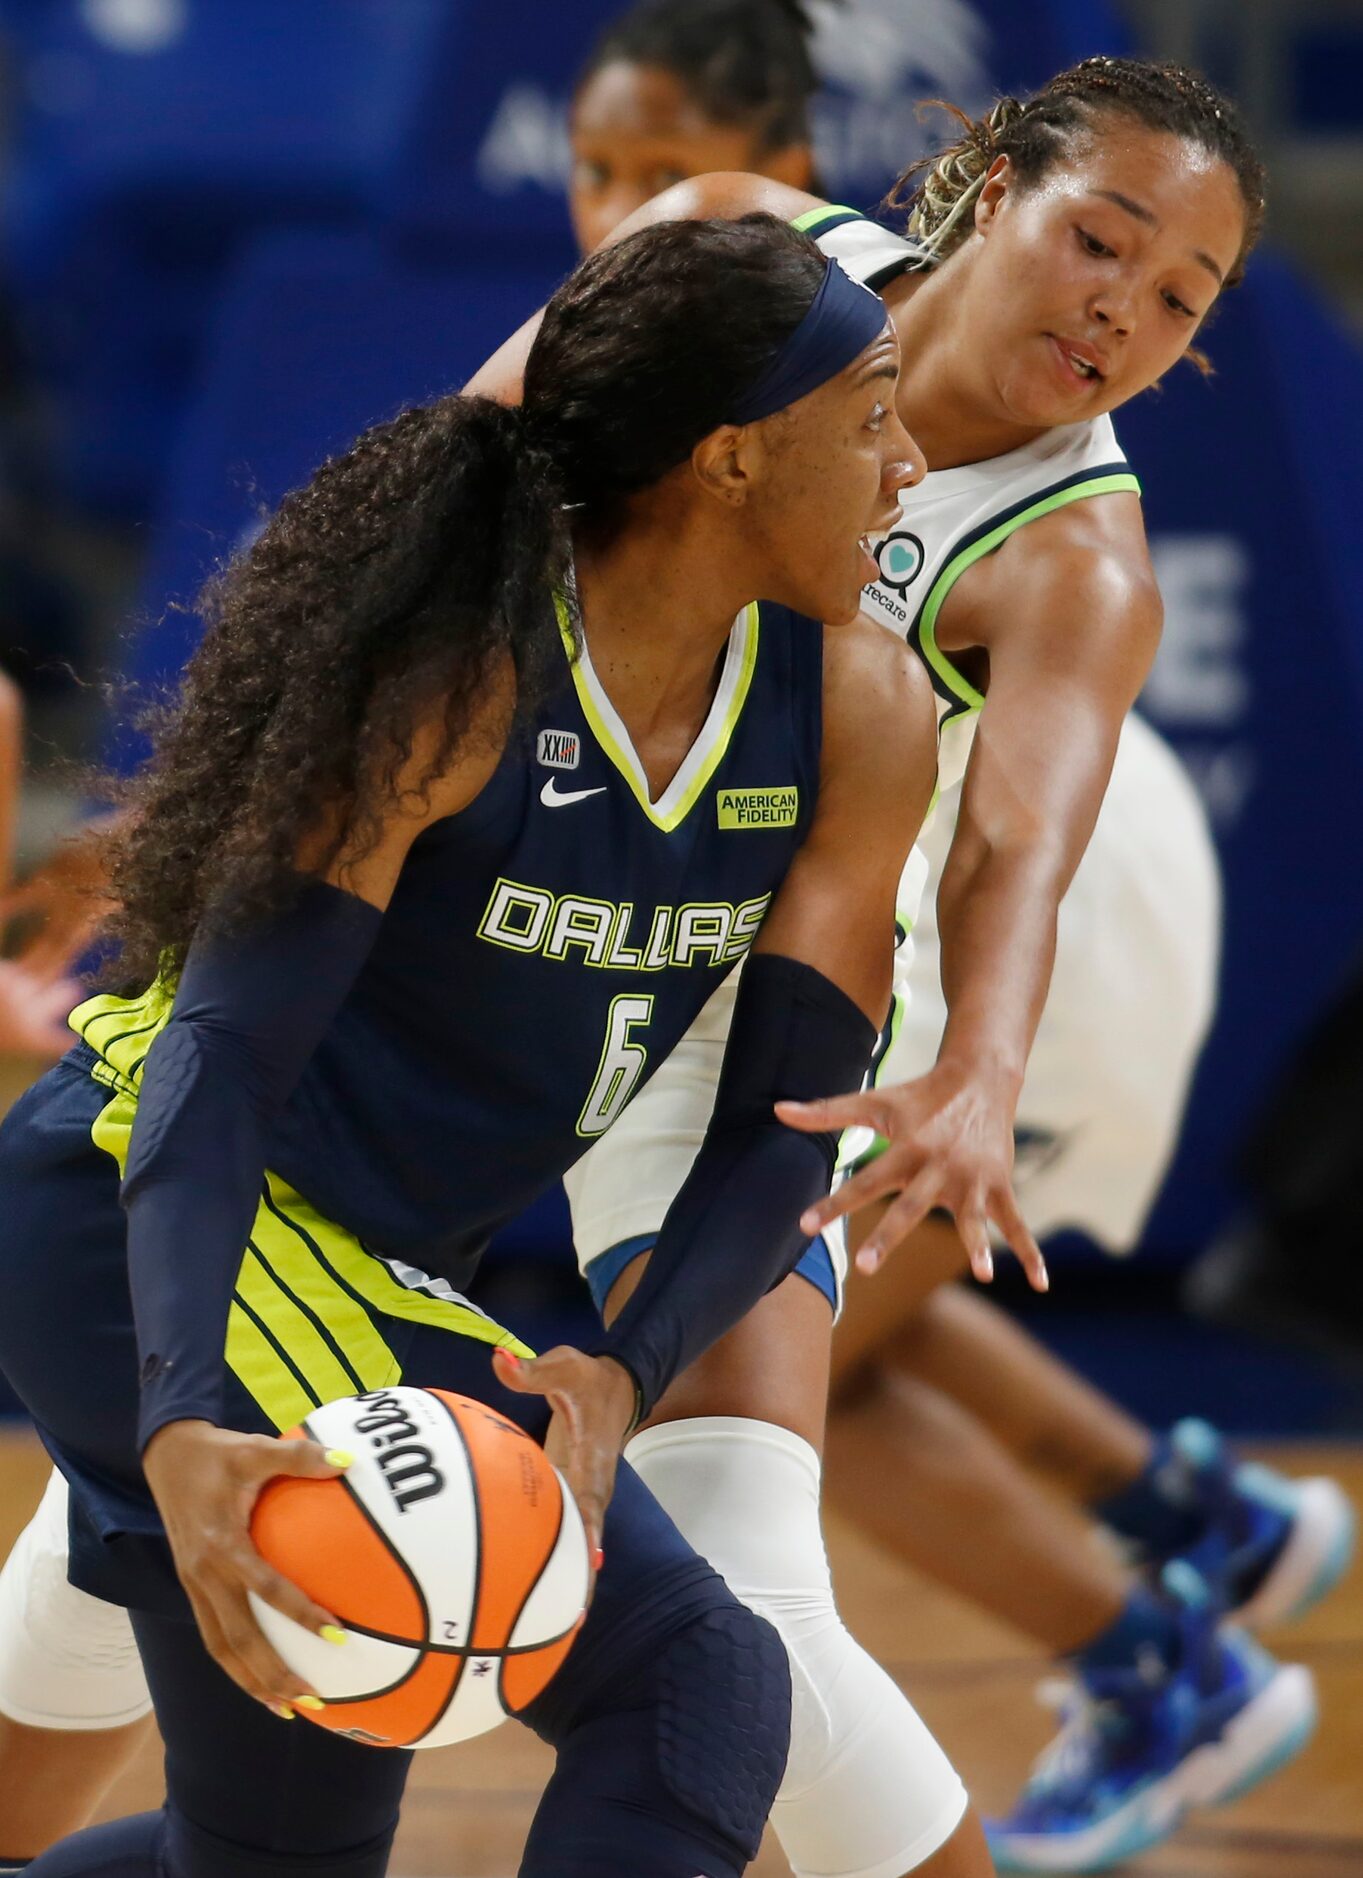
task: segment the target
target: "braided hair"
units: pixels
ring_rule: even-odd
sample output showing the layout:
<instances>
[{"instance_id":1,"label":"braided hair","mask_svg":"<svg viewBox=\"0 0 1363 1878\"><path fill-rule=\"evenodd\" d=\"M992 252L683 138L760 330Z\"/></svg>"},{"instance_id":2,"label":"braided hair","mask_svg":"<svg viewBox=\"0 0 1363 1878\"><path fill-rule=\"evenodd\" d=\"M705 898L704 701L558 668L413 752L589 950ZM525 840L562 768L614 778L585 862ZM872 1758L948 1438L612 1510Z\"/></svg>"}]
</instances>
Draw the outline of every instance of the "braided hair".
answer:
<instances>
[{"instance_id":1,"label":"braided hair","mask_svg":"<svg viewBox=\"0 0 1363 1878\"><path fill-rule=\"evenodd\" d=\"M1152 129L1178 135L1225 162L1236 176L1246 213L1245 236L1226 285L1237 285L1263 226L1265 171L1234 104L1196 72L1179 64L1096 55L1059 74L1028 101L1005 96L983 119L973 120L953 105L935 101L956 118L963 134L936 158L924 158L903 173L884 202L887 209L909 209L908 227L929 262L940 262L957 249L973 227L971 212L994 160L1007 155L1022 185L1034 184L1068 154L1077 135L1092 130L1102 115L1122 115Z\"/></svg>"},{"instance_id":2,"label":"braided hair","mask_svg":"<svg viewBox=\"0 0 1363 1878\"><path fill-rule=\"evenodd\" d=\"M642 0L604 30L578 79L577 93L606 65L617 62L656 67L673 74L711 123L752 129L763 152L810 142L810 102L820 85L809 50L815 24L803 0Z\"/></svg>"}]
</instances>

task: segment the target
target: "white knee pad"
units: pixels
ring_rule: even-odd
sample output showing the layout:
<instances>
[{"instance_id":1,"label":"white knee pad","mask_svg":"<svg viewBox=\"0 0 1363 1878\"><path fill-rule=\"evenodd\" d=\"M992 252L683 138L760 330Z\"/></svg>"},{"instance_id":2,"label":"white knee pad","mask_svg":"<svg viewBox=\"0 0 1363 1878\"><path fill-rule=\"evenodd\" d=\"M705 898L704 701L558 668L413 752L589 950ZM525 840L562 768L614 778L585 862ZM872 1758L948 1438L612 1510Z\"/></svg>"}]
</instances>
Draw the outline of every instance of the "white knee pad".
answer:
<instances>
[{"instance_id":1,"label":"white knee pad","mask_svg":"<svg viewBox=\"0 0 1363 1878\"><path fill-rule=\"evenodd\" d=\"M847 1633L835 1607L819 1514L820 1463L810 1444L777 1425L747 1419L714 1416L669 1423L635 1436L626 1456L692 1545L718 1569L736 1595L775 1626L790 1656L793 1691L792 1740L787 1770L770 1819L798 1878L901 1878L936 1852L954 1834L968 1804L965 1789L947 1759L896 1684Z\"/></svg>"},{"instance_id":2,"label":"white knee pad","mask_svg":"<svg viewBox=\"0 0 1363 1878\"><path fill-rule=\"evenodd\" d=\"M41 1503L0 1571L0 1711L14 1721L31 1727L64 1730L102 1730L128 1725L146 1715L152 1706L127 1611L82 1592L67 1582L67 1491L64 1479L55 1469Z\"/></svg>"}]
</instances>

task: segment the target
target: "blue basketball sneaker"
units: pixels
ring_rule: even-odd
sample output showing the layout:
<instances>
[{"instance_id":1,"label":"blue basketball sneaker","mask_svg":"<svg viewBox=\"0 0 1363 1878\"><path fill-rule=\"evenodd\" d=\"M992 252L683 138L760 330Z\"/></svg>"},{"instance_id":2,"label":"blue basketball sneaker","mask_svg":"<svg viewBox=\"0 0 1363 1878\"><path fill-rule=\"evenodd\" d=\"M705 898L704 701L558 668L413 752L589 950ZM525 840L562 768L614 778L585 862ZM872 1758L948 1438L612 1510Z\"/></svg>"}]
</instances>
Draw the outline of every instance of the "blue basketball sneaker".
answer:
<instances>
[{"instance_id":1,"label":"blue basketball sneaker","mask_svg":"<svg viewBox=\"0 0 1363 1878\"><path fill-rule=\"evenodd\" d=\"M1242 1631L1224 1625L1218 1631L1214 1609L1203 1587L1200 1602L1185 1603L1179 1614L1179 1659L1171 1666L1154 1650L1132 1667L1086 1671L1067 1696L1066 1716L1059 1734L1034 1768L1019 1801L1006 1819L986 1823L988 1841L999 1873L1098 1873L1169 1837L1191 1808L1223 1802L1246 1792L1300 1752L1315 1727L1314 1685L1308 1669L1280 1664ZM1192 1573L1176 1565L1165 1574L1165 1589L1196 1599L1200 1592Z\"/></svg>"},{"instance_id":2,"label":"blue basketball sneaker","mask_svg":"<svg viewBox=\"0 0 1363 1878\"><path fill-rule=\"evenodd\" d=\"M1340 1487L1326 1476L1295 1480L1256 1463L1238 1462L1216 1429L1197 1419L1186 1419L1169 1431L1173 1465L1185 1469L1190 1503L1202 1517L1201 1530L1176 1553L1202 1576L1225 1611L1241 1624L1255 1628L1294 1620L1318 1602L1336 1585L1351 1563L1355 1548L1356 1520L1353 1506Z\"/></svg>"}]
</instances>

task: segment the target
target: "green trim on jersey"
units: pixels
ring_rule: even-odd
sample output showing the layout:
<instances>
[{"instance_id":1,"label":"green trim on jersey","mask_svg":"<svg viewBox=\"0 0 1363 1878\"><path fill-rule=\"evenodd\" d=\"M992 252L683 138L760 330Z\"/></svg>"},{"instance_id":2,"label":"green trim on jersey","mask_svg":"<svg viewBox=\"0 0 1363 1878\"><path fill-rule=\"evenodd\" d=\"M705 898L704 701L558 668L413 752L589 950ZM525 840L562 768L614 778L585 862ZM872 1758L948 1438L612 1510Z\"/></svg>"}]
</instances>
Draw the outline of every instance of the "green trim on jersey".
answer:
<instances>
[{"instance_id":1,"label":"green trim on jersey","mask_svg":"<svg viewBox=\"0 0 1363 1878\"><path fill-rule=\"evenodd\" d=\"M555 593L554 604L575 687L584 716L602 752L621 775L647 818L664 833L674 832L706 790L726 752L746 701L758 656L760 625L759 603L749 602L734 625L716 703L677 773L656 802L651 799L646 775L604 690L591 667L584 642L579 652L565 596ZM722 718L716 724L710 720L726 689Z\"/></svg>"},{"instance_id":2,"label":"green trim on jersey","mask_svg":"<svg viewBox=\"0 0 1363 1878\"><path fill-rule=\"evenodd\" d=\"M862 213L844 205L822 204L795 217L791 225L798 231L808 233L824 222L834 217L854 217L860 221L869 221Z\"/></svg>"},{"instance_id":3,"label":"green trim on jersey","mask_svg":"<svg viewBox=\"0 0 1363 1878\"><path fill-rule=\"evenodd\" d=\"M1051 494L1017 512L956 554L938 575L917 618L917 632L923 654L933 672L970 710L979 710L984 705L984 696L965 679L935 642L935 624L945 600L960 577L979 560L996 549L1022 527L1076 501L1113 493L1141 493L1139 480L1133 472L1117 472L1078 482Z\"/></svg>"}]
</instances>

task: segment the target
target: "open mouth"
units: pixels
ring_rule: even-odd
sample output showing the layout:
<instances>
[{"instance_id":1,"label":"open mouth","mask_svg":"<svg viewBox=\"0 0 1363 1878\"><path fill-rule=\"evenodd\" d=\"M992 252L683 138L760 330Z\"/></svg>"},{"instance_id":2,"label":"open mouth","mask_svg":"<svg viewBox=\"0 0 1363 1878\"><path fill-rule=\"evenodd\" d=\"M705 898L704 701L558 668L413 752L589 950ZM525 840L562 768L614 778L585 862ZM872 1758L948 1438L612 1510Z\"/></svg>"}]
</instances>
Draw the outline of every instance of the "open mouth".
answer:
<instances>
[{"instance_id":1,"label":"open mouth","mask_svg":"<svg viewBox=\"0 0 1363 1878\"><path fill-rule=\"evenodd\" d=\"M1087 350L1081 350L1071 343L1050 334L1051 342L1061 363L1074 378L1083 383L1101 382L1106 375L1093 357L1089 356Z\"/></svg>"}]
</instances>

